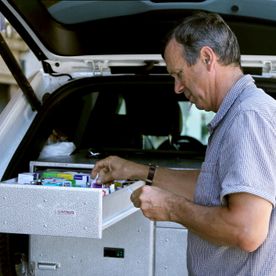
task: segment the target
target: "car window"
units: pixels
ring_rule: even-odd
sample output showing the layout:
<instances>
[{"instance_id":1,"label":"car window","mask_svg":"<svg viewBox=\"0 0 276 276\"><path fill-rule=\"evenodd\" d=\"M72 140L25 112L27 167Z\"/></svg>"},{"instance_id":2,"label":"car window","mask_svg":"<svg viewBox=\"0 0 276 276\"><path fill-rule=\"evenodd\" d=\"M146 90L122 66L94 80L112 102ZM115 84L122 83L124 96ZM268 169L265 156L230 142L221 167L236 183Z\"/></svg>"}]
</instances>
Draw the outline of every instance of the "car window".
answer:
<instances>
[{"instance_id":1,"label":"car window","mask_svg":"<svg viewBox=\"0 0 276 276\"><path fill-rule=\"evenodd\" d=\"M208 128L208 124L213 118L215 114L214 112L208 112L203 110L199 110L196 106L187 101L178 101L178 104L181 111L180 114L181 118L180 135L183 136L189 136L194 138L201 142L203 145L207 145L209 134ZM157 149L169 136L163 136L143 135L143 145L144 149L151 148ZM126 102L122 97L120 103L118 110L118 114L122 115L126 115Z\"/></svg>"},{"instance_id":2,"label":"car window","mask_svg":"<svg viewBox=\"0 0 276 276\"><path fill-rule=\"evenodd\" d=\"M51 143L55 143L57 134L62 134L62 138L57 141L73 142L77 149L90 149L94 152L109 151L117 150L125 151L130 149L142 151L146 150L155 151L188 151L203 152L207 143L208 135L207 124L215 114L202 111L191 105L181 97L173 92L173 84L166 87L160 82L152 87L146 83L133 82L129 87L124 85L120 82L116 85L113 78L109 80L106 76L104 86L101 85L94 90L86 88L90 91L87 94L84 89L73 96L60 101L59 105L55 107L55 111L46 111L53 117L47 123L47 127L52 126L50 133L51 137L47 140L47 144ZM106 84L112 80L110 87ZM77 85L81 88L81 83ZM70 109L70 113L65 111ZM91 86L93 81L91 78Z\"/></svg>"}]
</instances>

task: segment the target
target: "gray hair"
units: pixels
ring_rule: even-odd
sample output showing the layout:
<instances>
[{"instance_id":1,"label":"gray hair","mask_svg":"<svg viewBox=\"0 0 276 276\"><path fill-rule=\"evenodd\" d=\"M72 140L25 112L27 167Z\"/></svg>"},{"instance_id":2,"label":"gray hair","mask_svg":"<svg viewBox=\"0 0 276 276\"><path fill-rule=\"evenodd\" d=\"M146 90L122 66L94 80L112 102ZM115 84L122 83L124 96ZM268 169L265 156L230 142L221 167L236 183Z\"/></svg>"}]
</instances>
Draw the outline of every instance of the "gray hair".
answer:
<instances>
[{"instance_id":1,"label":"gray hair","mask_svg":"<svg viewBox=\"0 0 276 276\"><path fill-rule=\"evenodd\" d=\"M232 64L241 67L240 58L240 48L236 36L230 28L222 18L222 17L217 14L211 13L199 12L186 18L177 26L176 26L168 36L165 43L165 48L170 40L174 39L183 46L183 52L186 62L190 65L196 64L200 51L202 47L207 46L211 48L219 58L218 61L220 64L227 65Z\"/></svg>"}]
</instances>

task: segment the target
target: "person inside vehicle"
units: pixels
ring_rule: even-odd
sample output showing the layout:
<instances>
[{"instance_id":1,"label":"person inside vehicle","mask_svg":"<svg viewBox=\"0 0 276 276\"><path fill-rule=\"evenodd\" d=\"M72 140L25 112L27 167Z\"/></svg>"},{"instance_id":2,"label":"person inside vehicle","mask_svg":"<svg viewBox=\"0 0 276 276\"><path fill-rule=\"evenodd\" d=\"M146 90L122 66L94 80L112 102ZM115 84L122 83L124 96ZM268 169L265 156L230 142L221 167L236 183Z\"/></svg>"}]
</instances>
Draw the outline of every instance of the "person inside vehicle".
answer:
<instances>
[{"instance_id":1,"label":"person inside vehicle","mask_svg":"<svg viewBox=\"0 0 276 276\"><path fill-rule=\"evenodd\" d=\"M200 12L184 19L169 35L165 45L163 56L169 73L174 79L175 93L184 94L186 98L198 108L217 113L208 126L210 134L204 161L200 170L178 170L144 165L115 156L110 156L97 162L92 172L92 177L99 173L101 183L107 183L115 179L141 179L152 185L145 185L132 193L131 198L134 205L139 208L148 219L155 221L171 221L184 225L188 230L187 267L190 275L251 275L276 275L276 215L275 210L276 184L276 152L274 148L276 143L276 101L262 90L257 88L252 77L243 73L241 66L240 48L236 36L223 19L217 14Z\"/></svg>"}]
</instances>

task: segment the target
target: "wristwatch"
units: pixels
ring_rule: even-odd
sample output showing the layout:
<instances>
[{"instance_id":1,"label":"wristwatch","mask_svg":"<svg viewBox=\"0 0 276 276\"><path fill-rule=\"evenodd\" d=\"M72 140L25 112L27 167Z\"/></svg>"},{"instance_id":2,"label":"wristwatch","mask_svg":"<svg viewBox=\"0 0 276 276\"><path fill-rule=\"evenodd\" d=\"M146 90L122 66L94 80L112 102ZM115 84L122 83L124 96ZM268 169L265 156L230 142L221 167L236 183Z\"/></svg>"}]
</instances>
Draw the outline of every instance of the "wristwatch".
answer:
<instances>
[{"instance_id":1,"label":"wristwatch","mask_svg":"<svg viewBox=\"0 0 276 276\"><path fill-rule=\"evenodd\" d=\"M146 179L146 185L152 185L155 173L157 166L153 164L149 164L149 168L148 175Z\"/></svg>"}]
</instances>

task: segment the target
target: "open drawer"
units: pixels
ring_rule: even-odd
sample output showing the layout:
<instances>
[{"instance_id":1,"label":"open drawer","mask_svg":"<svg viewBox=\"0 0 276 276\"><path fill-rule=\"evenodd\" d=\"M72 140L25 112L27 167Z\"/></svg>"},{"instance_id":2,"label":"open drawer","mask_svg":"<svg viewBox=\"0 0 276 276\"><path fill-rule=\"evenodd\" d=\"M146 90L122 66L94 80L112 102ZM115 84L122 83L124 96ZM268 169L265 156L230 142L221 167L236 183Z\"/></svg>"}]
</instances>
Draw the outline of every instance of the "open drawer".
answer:
<instances>
[{"instance_id":1,"label":"open drawer","mask_svg":"<svg viewBox=\"0 0 276 276\"><path fill-rule=\"evenodd\" d=\"M143 181L138 181L122 189L102 197L102 192L100 189L68 187L55 187L15 184L17 179L12 179L0 184L0 196L1 200L0 205L1 220L0 225L0 232L44 235L93 238L102 239L102 231L106 228L114 224L138 210L133 205L130 199L131 192L145 184Z\"/></svg>"}]
</instances>

